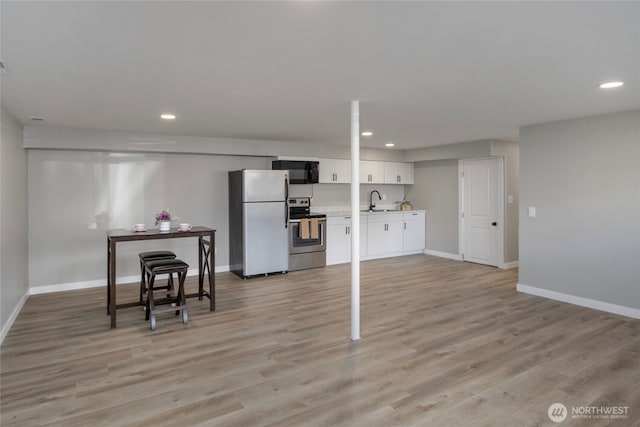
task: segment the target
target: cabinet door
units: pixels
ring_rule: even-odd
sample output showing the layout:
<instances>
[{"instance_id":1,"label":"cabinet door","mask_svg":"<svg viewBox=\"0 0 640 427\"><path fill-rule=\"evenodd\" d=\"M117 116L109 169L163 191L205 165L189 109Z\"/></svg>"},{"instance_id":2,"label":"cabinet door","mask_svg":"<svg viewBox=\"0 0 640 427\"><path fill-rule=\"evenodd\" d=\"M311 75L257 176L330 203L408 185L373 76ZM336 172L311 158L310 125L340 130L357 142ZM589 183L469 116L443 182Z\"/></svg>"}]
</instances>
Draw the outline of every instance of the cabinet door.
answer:
<instances>
[{"instance_id":1,"label":"cabinet door","mask_svg":"<svg viewBox=\"0 0 640 427\"><path fill-rule=\"evenodd\" d=\"M385 183L390 184L400 184L400 170L399 165L402 163L396 162L384 162L384 179Z\"/></svg>"},{"instance_id":2,"label":"cabinet door","mask_svg":"<svg viewBox=\"0 0 640 427\"><path fill-rule=\"evenodd\" d=\"M334 179L334 163L333 159L319 159L319 180L318 178L319 183L331 183L335 182Z\"/></svg>"},{"instance_id":3,"label":"cabinet door","mask_svg":"<svg viewBox=\"0 0 640 427\"><path fill-rule=\"evenodd\" d=\"M400 183L403 184L414 184L414 163L400 163L399 167Z\"/></svg>"},{"instance_id":4,"label":"cabinet door","mask_svg":"<svg viewBox=\"0 0 640 427\"><path fill-rule=\"evenodd\" d=\"M396 221L387 223L387 232L386 245L386 252L391 253L398 253L403 251L403 225L402 221Z\"/></svg>"},{"instance_id":5,"label":"cabinet door","mask_svg":"<svg viewBox=\"0 0 640 427\"><path fill-rule=\"evenodd\" d=\"M370 165L371 161L360 161L360 165L359 163L360 168L359 172L360 182L361 184L365 184L372 183L371 178L372 178L370 172Z\"/></svg>"},{"instance_id":6,"label":"cabinet door","mask_svg":"<svg viewBox=\"0 0 640 427\"><path fill-rule=\"evenodd\" d=\"M385 183L390 184L414 184L413 173L413 163L395 162L384 162L384 175Z\"/></svg>"},{"instance_id":7,"label":"cabinet door","mask_svg":"<svg viewBox=\"0 0 640 427\"><path fill-rule=\"evenodd\" d=\"M396 222L369 222L367 226L367 255L372 256L403 252L403 230L401 221Z\"/></svg>"},{"instance_id":8,"label":"cabinet door","mask_svg":"<svg viewBox=\"0 0 640 427\"><path fill-rule=\"evenodd\" d=\"M369 169L372 179L371 183L376 184L381 184L385 182L384 179L385 173L384 166L385 162L379 161L370 161Z\"/></svg>"},{"instance_id":9,"label":"cabinet door","mask_svg":"<svg viewBox=\"0 0 640 427\"><path fill-rule=\"evenodd\" d=\"M327 263L331 264L342 263L350 261L350 244L351 238L348 232L350 226L342 223L337 225L327 225L327 234L326 255Z\"/></svg>"},{"instance_id":10,"label":"cabinet door","mask_svg":"<svg viewBox=\"0 0 640 427\"><path fill-rule=\"evenodd\" d=\"M386 223L380 222L369 222L367 225L367 255L372 256L381 255L387 252L386 245Z\"/></svg>"},{"instance_id":11,"label":"cabinet door","mask_svg":"<svg viewBox=\"0 0 640 427\"><path fill-rule=\"evenodd\" d=\"M404 227L403 234L404 232L403 247L403 251L410 251L423 250L425 247L425 222L420 220L410 220L404 222Z\"/></svg>"},{"instance_id":12,"label":"cabinet door","mask_svg":"<svg viewBox=\"0 0 640 427\"><path fill-rule=\"evenodd\" d=\"M334 159L334 172L336 179L334 182L341 183L351 183L351 164L350 160Z\"/></svg>"},{"instance_id":13,"label":"cabinet door","mask_svg":"<svg viewBox=\"0 0 640 427\"><path fill-rule=\"evenodd\" d=\"M360 184L377 184L384 183L384 162L380 161L370 161L364 160L360 162Z\"/></svg>"}]
</instances>

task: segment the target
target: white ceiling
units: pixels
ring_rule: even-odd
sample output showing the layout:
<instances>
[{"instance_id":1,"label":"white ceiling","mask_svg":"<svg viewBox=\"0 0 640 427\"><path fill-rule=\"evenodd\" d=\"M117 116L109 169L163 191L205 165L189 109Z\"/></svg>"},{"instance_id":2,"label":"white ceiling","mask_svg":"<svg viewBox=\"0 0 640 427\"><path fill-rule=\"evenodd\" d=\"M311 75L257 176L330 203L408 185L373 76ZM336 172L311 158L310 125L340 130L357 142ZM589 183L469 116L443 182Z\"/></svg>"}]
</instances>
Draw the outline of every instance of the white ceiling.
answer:
<instances>
[{"instance_id":1,"label":"white ceiling","mask_svg":"<svg viewBox=\"0 0 640 427\"><path fill-rule=\"evenodd\" d=\"M26 125L32 116L44 117L47 125L166 134L340 144L349 144L349 100L361 100L361 128L374 130L374 137L361 139L364 146L379 147L390 141L401 149L491 138L517 140L520 125L640 108L640 2L136 2L16 2L1 1L1 58L8 70L1 75L2 103ZM597 87L600 81L624 79L624 87L605 92ZM160 120L160 112L174 112L179 118L173 123Z\"/></svg>"}]
</instances>

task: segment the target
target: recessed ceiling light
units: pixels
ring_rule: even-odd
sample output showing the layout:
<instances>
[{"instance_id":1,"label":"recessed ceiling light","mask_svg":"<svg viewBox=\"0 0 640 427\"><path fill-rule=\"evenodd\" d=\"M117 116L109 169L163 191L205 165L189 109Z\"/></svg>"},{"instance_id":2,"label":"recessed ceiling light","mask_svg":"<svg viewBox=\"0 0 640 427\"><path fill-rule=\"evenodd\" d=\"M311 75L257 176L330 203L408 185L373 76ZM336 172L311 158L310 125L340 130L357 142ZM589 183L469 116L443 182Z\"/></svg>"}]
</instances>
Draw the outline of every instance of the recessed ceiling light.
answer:
<instances>
[{"instance_id":1,"label":"recessed ceiling light","mask_svg":"<svg viewBox=\"0 0 640 427\"><path fill-rule=\"evenodd\" d=\"M385 147L393 147L396 145L393 143L387 143L386 142Z\"/></svg>"},{"instance_id":2,"label":"recessed ceiling light","mask_svg":"<svg viewBox=\"0 0 640 427\"><path fill-rule=\"evenodd\" d=\"M30 117L31 121L38 122L43 122L46 120L42 117Z\"/></svg>"},{"instance_id":3,"label":"recessed ceiling light","mask_svg":"<svg viewBox=\"0 0 640 427\"><path fill-rule=\"evenodd\" d=\"M613 81L609 82L601 83L599 87L604 89L615 88L622 86L623 86L624 82L620 81Z\"/></svg>"},{"instance_id":4,"label":"recessed ceiling light","mask_svg":"<svg viewBox=\"0 0 640 427\"><path fill-rule=\"evenodd\" d=\"M174 114L166 113L165 114L161 114L161 116L160 117L165 120L172 120L176 119L176 116Z\"/></svg>"},{"instance_id":5,"label":"recessed ceiling light","mask_svg":"<svg viewBox=\"0 0 640 427\"><path fill-rule=\"evenodd\" d=\"M370 131L365 131L360 134L363 136L371 136L374 134Z\"/></svg>"}]
</instances>

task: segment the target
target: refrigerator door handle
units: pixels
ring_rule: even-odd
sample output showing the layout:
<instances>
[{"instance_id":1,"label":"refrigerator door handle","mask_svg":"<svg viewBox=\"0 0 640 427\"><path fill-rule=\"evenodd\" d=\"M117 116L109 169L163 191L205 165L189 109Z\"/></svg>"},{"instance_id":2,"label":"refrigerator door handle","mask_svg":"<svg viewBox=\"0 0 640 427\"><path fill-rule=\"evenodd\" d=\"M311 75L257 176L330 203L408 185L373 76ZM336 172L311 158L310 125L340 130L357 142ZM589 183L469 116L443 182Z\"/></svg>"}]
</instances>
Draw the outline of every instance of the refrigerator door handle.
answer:
<instances>
[{"instance_id":1,"label":"refrigerator door handle","mask_svg":"<svg viewBox=\"0 0 640 427\"><path fill-rule=\"evenodd\" d=\"M289 189L288 174L285 174L284 180L285 192L285 228L288 228L290 218L289 217Z\"/></svg>"}]
</instances>

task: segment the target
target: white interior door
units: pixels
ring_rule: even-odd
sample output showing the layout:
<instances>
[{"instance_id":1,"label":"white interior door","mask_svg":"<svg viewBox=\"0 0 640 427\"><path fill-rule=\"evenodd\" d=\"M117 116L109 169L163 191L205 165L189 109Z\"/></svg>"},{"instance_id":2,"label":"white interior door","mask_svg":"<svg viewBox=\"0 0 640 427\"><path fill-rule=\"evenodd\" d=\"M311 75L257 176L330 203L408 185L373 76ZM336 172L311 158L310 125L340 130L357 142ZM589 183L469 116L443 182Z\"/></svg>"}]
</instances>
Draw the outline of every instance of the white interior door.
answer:
<instances>
[{"instance_id":1,"label":"white interior door","mask_svg":"<svg viewBox=\"0 0 640 427\"><path fill-rule=\"evenodd\" d=\"M464 260L472 262L495 266L502 265L502 237L504 228L503 219L503 158L463 160L462 187L462 213L461 217L462 225L462 255Z\"/></svg>"}]
</instances>

